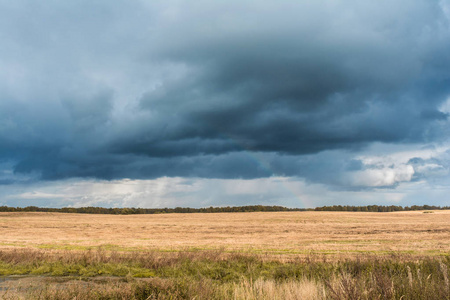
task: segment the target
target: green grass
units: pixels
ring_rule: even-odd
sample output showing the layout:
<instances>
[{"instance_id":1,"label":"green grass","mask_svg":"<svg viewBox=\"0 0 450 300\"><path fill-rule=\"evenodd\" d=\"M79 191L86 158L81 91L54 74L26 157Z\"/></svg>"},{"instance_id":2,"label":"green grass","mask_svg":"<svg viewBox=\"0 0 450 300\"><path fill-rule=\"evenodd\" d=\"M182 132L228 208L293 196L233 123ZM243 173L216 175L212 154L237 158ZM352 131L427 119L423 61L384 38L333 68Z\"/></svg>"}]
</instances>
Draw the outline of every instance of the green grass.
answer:
<instances>
[{"instance_id":1,"label":"green grass","mask_svg":"<svg viewBox=\"0 0 450 300\"><path fill-rule=\"evenodd\" d=\"M129 251L140 251L144 250L142 248L134 247L125 247L113 244L103 244L99 246L91 246L75 245L66 243L64 244L41 244L35 245L35 248L39 249L43 249L66 250L73 250L80 251L95 250L100 249L110 251L122 251L120 252Z\"/></svg>"},{"instance_id":2,"label":"green grass","mask_svg":"<svg viewBox=\"0 0 450 300\"><path fill-rule=\"evenodd\" d=\"M372 255L365 255L351 259L328 260L324 255L300 256L287 261L268 259L255 254L245 253L229 253L221 251L161 252L142 252L136 253L101 250L74 252L73 251L53 252L33 250L0 251L0 276L20 275L77 278L91 279L115 277L130 281L134 278L152 278L153 284L137 281L120 287L135 295L128 299L146 299L151 295L163 295L152 299L189 299L196 297L200 299L226 299L236 294L239 289L246 289L255 293L262 290L254 286L257 281L260 286L270 283L278 285L300 283L306 280L320 287L326 295L326 299L398 299L402 296L406 299L449 299L449 282L450 256L438 257L421 257L399 253L386 256ZM57 290L48 289L48 299L58 299ZM208 288L208 295L204 294L205 284ZM112 282L109 292L115 291ZM116 299L112 297L92 299ZM75 293L86 293L81 289ZM46 295L42 290L40 295ZM244 281L246 286L241 286Z\"/></svg>"}]
</instances>

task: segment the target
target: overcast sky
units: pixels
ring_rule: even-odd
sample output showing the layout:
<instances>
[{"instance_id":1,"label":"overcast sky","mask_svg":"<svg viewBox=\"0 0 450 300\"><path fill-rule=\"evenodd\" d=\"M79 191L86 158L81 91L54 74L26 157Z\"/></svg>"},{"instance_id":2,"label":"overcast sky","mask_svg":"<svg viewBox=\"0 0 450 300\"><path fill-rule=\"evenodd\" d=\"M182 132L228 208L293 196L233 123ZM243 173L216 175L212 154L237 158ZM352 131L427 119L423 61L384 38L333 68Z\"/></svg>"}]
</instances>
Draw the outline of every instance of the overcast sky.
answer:
<instances>
[{"instance_id":1,"label":"overcast sky","mask_svg":"<svg viewBox=\"0 0 450 300\"><path fill-rule=\"evenodd\" d=\"M258 204L309 207L339 204L362 205L408 205L417 204L450 205L450 122L450 0L378 1L361 0L241 1L107 1L19 1L0 0L0 205L19 206L85 206L196 207Z\"/></svg>"}]
</instances>

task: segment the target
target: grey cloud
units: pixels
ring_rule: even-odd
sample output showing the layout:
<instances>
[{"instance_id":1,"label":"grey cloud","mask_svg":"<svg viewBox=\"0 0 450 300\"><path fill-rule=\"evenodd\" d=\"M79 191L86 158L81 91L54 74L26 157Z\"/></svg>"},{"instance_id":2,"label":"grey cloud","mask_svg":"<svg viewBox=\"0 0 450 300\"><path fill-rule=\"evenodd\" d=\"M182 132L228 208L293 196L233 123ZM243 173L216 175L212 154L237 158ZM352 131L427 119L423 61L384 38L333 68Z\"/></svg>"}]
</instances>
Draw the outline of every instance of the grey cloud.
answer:
<instances>
[{"instance_id":1,"label":"grey cloud","mask_svg":"<svg viewBox=\"0 0 450 300\"><path fill-rule=\"evenodd\" d=\"M450 169L450 165L448 159L449 150L443 155L424 159L424 158L417 157L411 158L408 162L414 169L415 173L414 173L413 181L426 180L433 181L437 179L445 178L448 176Z\"/></svg>"},{"instance_id":2,"label":"grey cloud","mask_svg":"<svg viewBox=\"0 0 450 300\"><path fill-rule=\"evenodd\" d=\"M252 178L276 175L299 176L315 182L338 185L337 174L363 167L351 156L374 142L395 143L420 143L446 139L440 128L449 116L438 109L450 93L449 20L443 9L447 2L416 1L409 3L386 1L337 1L325 4L314 1L279 3L264 1L256 3L238 1L186 3L172 0L163 3L125 2L37 3L32 6L2 1L1 27L0 72L0 159L15 161L12 170L18 174L39 173L42 179L53 180L73 177L116 178L154 178L165 176L220 178ZM266 165L254 160L258 155L266 161Z\"/></svg>"},{"instance_id":3,"label":"grey cloud","mask_svg":"<svg viewBox=\"0 0 450 300\"><path fill-rule=\"evenodd\" d=\"M440 41L430 28L447 35L449 31L441 28L441 23L427 18L436 18L448 23L438 6L422 3L406 8L396 5L393 15L407 11L418 18L399 16L400 20L393 20L392 15L387 17L378 10L372 18L378 19L372 27L362 19L367 12L360 6L352 13L363 12L362 16L342 21L338 30L323 24L315 24L314 14L326 13L330 23L341 21L337 16L308 2L290 8L302 15L300 8L308 7L313 10L312 16L306 16L307 21L297 21L298 16L290 14L281 18L281 12L276 9L266 11L247 29L244 25L239 31L225 30L224 34L213 34L216 14L206 15L201 22L193 22L193 26L180 26L187 19L185 15L169 27L173 43L164 43L158 54L167 60L186 63L193 70L182 84L167 82L169 93L154 95L150 92L140 101L144 108L157 110L159 106L172 106L182 102L182 108L176 116L188 125L182 134L189 137L200 136L206 137L224 134L240 141L246 148L258 151L271 151L303 154L329 149L359 147L374 141L391 142L420 142L426 140L430 123L435 120L443 120L448 117L435 108L448 96L448 76L442 76L439 88L433 88L433 65L440 50L448 46L446 41ZM228 18L240 25L242 16L238 14ZM449 66L448 56L440 56L440 63ZM311 21L313 29L295 28ZM213 29L203 30L205 25L211 23ZM160 36L166 36L164 27ZM353 9L342 5L342 9ZM267 18L274 22L266 23Z\"/></svg>"}]
</instances>

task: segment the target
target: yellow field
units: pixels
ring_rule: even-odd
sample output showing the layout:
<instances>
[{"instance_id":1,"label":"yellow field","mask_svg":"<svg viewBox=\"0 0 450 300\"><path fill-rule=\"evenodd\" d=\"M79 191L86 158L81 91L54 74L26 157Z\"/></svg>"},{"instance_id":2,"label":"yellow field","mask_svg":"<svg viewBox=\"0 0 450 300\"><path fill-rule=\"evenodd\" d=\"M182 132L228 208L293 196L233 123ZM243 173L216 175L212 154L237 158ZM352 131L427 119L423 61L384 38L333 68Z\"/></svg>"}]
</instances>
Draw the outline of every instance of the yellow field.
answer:
<instances>
[{"instance_id":1,"label":"yellow field","mask_svg":"<svg viewBox=\"0 0 450 300\"><path fill-rule=\"evenodd\" d=\"M250 213L176 214L142 215L107 215L44 213L0 213L0 249L25 248L82 250L101 246L108 250L122 250L127 251L153 249L163 250L212 249L223 248L226 252L235 250L279 254L306 254L311 253L334 254L349 254L397 252L424 255L448 255L450 251L450 211L436 211L429 213L415 211L410 212L375 213L360 212L272 212Z\"/></svg>"}]
</instances>

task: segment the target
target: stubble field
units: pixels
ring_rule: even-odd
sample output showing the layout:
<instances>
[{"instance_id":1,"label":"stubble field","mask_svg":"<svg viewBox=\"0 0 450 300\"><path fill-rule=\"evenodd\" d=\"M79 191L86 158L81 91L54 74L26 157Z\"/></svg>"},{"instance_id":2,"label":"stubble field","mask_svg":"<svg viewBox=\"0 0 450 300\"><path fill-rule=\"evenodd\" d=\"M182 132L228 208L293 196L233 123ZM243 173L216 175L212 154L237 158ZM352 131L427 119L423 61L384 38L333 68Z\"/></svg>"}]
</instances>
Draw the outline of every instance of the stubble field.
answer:
<instances>
[{"instance_id":1,"label":"stubble field","mask_svg":"<svg viewBox=\"0 0 450 300\"><path fill-rule=\"evenodd\" d=\"M397 251L414 254L435 255L448 253L450 246L450 211L436 211L432 213L410 212L376 213L338 212L265 212L243 213L180 214L138 215L105 215L46 213L0 213L0 226L1 232L0 249L23 248L82 250L99 247L111 250L121 250L125 251L157 249L161 250L214 249L253 251L281 254L321 253L328 254L344 253L355 254L364 252L381 253Z\"/></svg>"},{"instance_id":2,"label":"stubble field","mask_svg":"<svg viewBox=\"0 0 450 300\"><path fill-rule=\"evenodd\" d=\"M423 296L439 299L449 298L450 211L438 211L430 212L415 211L386 213L348 212L276 212L136 215L107 215L44 213L0 213L0 279L0 297L11 300L19 297L43 299L63 299L67 297L82 299L135 299L228 299L300 299L299 295L306 299L370 299L374 297L389 299L419 299Z\"/></svg>"}]
</instances>

